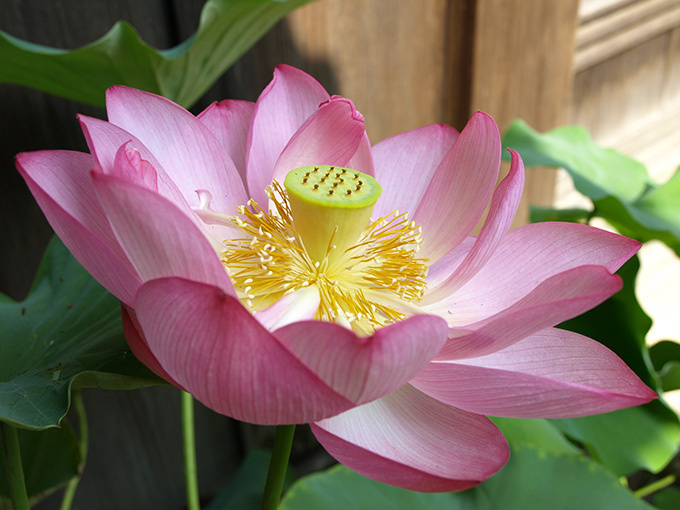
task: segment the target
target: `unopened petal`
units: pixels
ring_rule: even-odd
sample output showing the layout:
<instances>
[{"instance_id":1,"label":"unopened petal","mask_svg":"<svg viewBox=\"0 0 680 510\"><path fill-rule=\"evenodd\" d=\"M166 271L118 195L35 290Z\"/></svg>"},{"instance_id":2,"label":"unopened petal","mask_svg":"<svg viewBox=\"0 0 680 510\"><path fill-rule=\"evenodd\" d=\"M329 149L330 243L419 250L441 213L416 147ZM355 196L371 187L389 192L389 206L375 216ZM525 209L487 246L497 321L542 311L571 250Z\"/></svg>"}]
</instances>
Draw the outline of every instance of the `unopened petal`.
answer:
<instances>
[{"instance_id":1,"label":"unopened petal","mask_svg":"<svg viewBox=\"0 0 680 510\"><path fill-rule=\"evenodd\" d=\"M408 489L426 492L439 492L463 490L477 485L498 471L509 458L509 449L504 437L486 417L460 410L433 399L410 386L405 387L383 398L345 412L337 416L312 424L312 430L319 441L329 453L344 465L369 478Z\"/></svg>"}]
</instances>

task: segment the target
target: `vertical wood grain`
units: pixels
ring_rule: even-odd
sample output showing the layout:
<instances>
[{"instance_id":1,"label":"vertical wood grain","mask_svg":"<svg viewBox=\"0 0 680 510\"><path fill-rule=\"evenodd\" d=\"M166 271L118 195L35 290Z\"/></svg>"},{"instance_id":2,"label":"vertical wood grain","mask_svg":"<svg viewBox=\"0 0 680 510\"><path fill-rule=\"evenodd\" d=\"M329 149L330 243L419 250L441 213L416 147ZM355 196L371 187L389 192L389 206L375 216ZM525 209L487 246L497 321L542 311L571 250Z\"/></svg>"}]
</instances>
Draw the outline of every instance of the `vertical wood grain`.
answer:
<instances>
[{"instance_id":1,"label":"vertical wood grain","mask_svg":"<svg viewBox=\"0 0 680 510\"><path fill-rule=\"evenodd\" d=\"M330 91L351 98L367 120L367 130L373 143L398 133L431 123L444 121L443 100L445 93L443 89L446 64L446 39L448 7L446 0L430 0L393 2L381 0L327 0L313 3L294 12L288 19L294 46L309 63L308 69L315 75L319 62L332 69L337 89Z\"/></svg>"},{"instance_id":2,"label":"vertical wood grain","mask_svg":"<svg viewBox=\"0 0 680 510\"><path fill-rule=\"evenodd\" d=\"M538 131L544 131L566 122L572 83L572 58L579 0L565 0L557 2L549 0L477 0L476 7L472 67L470 113L478 108L493 115L502 131L514 118L522 118ZM555 180L554 171L529 171L517 223L527 222L528 203L544 205L551 205Z\"/></svg>"}]
</instances>

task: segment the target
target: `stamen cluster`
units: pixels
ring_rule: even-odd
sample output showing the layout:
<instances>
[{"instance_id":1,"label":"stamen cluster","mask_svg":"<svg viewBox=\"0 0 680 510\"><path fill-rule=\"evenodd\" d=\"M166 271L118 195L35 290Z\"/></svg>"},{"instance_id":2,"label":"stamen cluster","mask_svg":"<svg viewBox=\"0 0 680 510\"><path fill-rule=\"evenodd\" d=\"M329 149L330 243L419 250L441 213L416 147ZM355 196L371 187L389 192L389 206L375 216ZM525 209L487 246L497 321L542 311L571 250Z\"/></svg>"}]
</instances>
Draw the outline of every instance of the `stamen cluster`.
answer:
<instances>
[{"instance_id":1,"label":"stamen cluster","mask_svg":"<svg viewBox=\"0 0 680 510\"><path fill-rule=\"evenodd\" d=\"M252 311L263 310L285 295L314 284L318 289L321 301L315 318L350 325L355 331L369 334L377 328L406 317L404 312L422 298L426 288L427 260L415 257L422 242L420 229L406 214L395 211L369 224L354 245L333 257L327 257L335 248L331 239L325 257L321 260L313 260L308 254L301 238L296 230L286 190L276 180L266 193L270 201L269 213L252 200L238 210L240 217L232 217L233 224L245 233L246 237L226 241L221 257L239 295Z\"/></svg>"}]
</instances>

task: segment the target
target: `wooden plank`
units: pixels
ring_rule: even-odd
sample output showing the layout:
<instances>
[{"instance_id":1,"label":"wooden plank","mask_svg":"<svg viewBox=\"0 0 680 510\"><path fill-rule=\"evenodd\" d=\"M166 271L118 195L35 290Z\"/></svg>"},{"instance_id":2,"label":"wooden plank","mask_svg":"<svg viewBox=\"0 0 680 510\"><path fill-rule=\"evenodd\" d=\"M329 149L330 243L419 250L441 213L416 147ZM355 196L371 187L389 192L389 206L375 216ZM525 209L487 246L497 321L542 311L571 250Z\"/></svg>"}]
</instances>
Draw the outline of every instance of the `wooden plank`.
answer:
<instances>
[{"instance_id":1,"label":"wooden plank","mask_svg":"<svg viewBox=\"0 0 680 510\"><path fill-rule=\"evenodd\" d=\"M624 6L588 21L580 20L576 36L576 46L577 50L592 43L603 40L633 25L638 25L647 18L664 17L668 10L678 6L677 0L638 0L637 2Z\"/></svg>"},{"instance_id":2,"label":"wooden plank","mask_svg":"<svg viewBox=\"0 0 680 510\"><path fill-rule=\"evenodd\" d=\"M538 131L545 131L566 121L573 76L571 64L578 10L578 0L554 2L547 0L477 0L476 7L472 67L472 86L470 110L480 109L492 114L502 131L513 119L522 118ZM527 174L527 181L517 223L527 222L529 204L548 205L552 203L554 184L554 173L550 171L534 171Z\"/></svg>"},{"instance_id":3,"label":"wooden plank","mask_svg":"<svg viewBox=\"0 0 680 510\"><path fill-rule=\"evenodd\" d=\"M633 49L650 40L662 34L680 26L680 2L646 2L633 5L626 10L598 21L596 24L583 26L578 32L581 47L574 53L574 67L576 72L583 71L628 50ZM651 8L647 12L644 8Z\"/></svg>"},{"instance_id":4,"label":"wooden plank","mask_svg":"<svg viewBox=\"0 0 680 510\"><path fill-rule=\"evenodd\" d=\"M367 129L373 143L392 135L430 123L443 121L442 102L446 58L444 34L446 30L447 4L446 0L434 0L387 2L380 0L327 0L310 4L293 13L288 20L294 47L309 63L308 69L315 74L324 74L324 70L332 70L331 91L351 98L367 120Z\"/></svg>"}]
</instances>

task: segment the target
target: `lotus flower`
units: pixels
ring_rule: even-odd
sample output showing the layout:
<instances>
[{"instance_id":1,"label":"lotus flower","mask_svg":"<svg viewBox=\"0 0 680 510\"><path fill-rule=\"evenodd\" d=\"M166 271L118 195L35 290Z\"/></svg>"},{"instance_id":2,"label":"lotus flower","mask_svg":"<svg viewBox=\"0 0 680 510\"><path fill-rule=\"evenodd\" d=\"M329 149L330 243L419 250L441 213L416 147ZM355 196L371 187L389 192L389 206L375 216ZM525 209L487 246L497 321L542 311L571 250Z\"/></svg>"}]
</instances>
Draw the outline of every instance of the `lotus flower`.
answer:
<instances>
[{"instance_id":1,"label":"lotus flower","mask_svg":"<svg viewBox=\"0 0 680 510\"><path fill-rule=\"evenodd\" d=\"M57 234L94 277L122 301L125 333L135 355L157 373L219 413L255 424L309 423L321 444L343 464L374 479L421 492L461 490L476 485L500 469L510 454L503 435L483 414L523 418L583 416L638 405L656 397L614 354L592 339L552 327L599 304L622 287L614 272L640 248L638 242L584 225L561 223L532 224L508 231L523 189L523 162L513 151L510 172L496 188L501 152L498 128L487 114L476 112L460 134L449 126L431 125L391 137L371 147L360 114L348 99L329 95L314 78L292 67L280 66L256 103L229 100L214 104L196 117L163 97L118 85L107 92L108 121L79 117L91 153L48 151L18 154L17 166ZM479 235L470 235L490 201L490 209Z\"/></svg>"}]
</instances>

